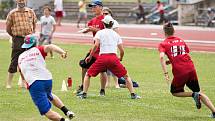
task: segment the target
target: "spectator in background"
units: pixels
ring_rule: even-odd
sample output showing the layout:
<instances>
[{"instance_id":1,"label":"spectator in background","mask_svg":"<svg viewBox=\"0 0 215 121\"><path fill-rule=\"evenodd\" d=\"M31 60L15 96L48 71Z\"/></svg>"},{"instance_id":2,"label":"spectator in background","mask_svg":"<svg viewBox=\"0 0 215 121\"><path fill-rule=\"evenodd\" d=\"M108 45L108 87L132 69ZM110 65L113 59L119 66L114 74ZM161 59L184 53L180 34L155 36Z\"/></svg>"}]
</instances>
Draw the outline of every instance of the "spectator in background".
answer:
<instances>
[{"instance_id":1,"label":"spectator in background","mask_svg":"<svg viewBox=\"0 0 215 121\"><path fill-rule=\"evenodd\" d=\"M207 14L208 22L207 20L207 25L208 27L212 27L214 23L213 22L214 18L215 20L215 15L214 11L210 8L208 8Z\"/></svg>"},{"instance_id":2,"label":"spectator in background","mask_svg":"<svg viewBox=\"0 0 215 121\"><path fill-rule=\"evenodd\" d=\"M159 24L163 24L164 20L165 20L164 15L164 7L163 3L162 3L158 0L157 3L157 4L156 8L160 15L160 17Z\"/></svg>"},{"instance_id":3,"label":"spectator in background","mask_svg":"<svg viewBox=\"0 0 215 121\"><path fill-rule=\"evenodd\" d=\"M86 4L85 0L80 0L78 4L79 8L79 12L77 24L77 28L79 28L79 24L81 20L84 20L85 22L85 26L86 28L87 18L87 13Z\"/></svg>"},{"instance_id":4,"label":"spectator in background","mask_svg":"<svg viewBox=\"0 0 215 121\"><path fill-rule=\"evenodd\" d=\"M54 9L57 23L58 26L61 26L61 22L63 17L63 0L55 0L54 3L54 8L56 9Z\"/></svg>"},{"instance_id":5,"label":"spectator in background","mask_svg":"<svg viewBox=\"0 0 215 121\"><path fill-rule=\"evenodd\" d=\"M138 0L137 2L137 6L131 10L135 10L139 11L135 14L137 15L136 22L137 23L145 23L145 19L144 8L141 2L141 0ZM139 21L140 22L138 22L138 21Z\"/></svg>"},{"instance_id":6,"label":"spectator in background","mask_svg":"<svg viewBox=\"0 0 215 121\"><path fill-rule=\"evenodd\" d=\"M46 44L50 44L53 42L51 42L53 35L54 31L55 33L56 27L56 23L54 18L50 15L51 13L51 8L49 6L45 6L44 9L44 17L43 15L40 19L41 25L41 30L39 42L39 45L43 45L43 43ZM50 52L51 58L53 58L53 54L51 50Z\"/></svg>"},{"instance_id":7,"label":"spectator in background","mask_svg":"<svg viewBox=\"0 0 215 121\"><path fill-rule=\"evenodd\" d=\"M21 53L25 51L24 50L21 46L24 42L24 39L26 35L31 34L35 32L36 24L37 19L35 14L33 10L27 7L26 6L27 0L16 0L17 8L16 8L9 12L9 13L6 20L6 30L8 34L12 37L12 45L11 62L8 70L8 74L6 88L11 88L12 79L13 79L15 73L17 72L18 58Z\"/></svg>"}]
</instances>

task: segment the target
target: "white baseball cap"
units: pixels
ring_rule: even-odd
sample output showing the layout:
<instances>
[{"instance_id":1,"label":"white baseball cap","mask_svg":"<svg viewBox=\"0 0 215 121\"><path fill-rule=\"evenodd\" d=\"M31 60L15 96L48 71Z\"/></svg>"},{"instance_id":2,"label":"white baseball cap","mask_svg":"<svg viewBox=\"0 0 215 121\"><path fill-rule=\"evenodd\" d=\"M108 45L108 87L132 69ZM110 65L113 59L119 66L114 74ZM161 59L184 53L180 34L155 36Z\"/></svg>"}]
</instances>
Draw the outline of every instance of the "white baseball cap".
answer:
<instances>
[{"instance_id":1,"label":"white baseball cap","mask_svg":"<svg viewBox=\"0 0 215 121\"><path fill-rule=\"evenodd\" d=\"M102 19L102 23L103 21L105 24L109 24L112 20L113 23L114 19L109 15L107 15L103 18L105 19Z\"/></svg>"}]
</instances>

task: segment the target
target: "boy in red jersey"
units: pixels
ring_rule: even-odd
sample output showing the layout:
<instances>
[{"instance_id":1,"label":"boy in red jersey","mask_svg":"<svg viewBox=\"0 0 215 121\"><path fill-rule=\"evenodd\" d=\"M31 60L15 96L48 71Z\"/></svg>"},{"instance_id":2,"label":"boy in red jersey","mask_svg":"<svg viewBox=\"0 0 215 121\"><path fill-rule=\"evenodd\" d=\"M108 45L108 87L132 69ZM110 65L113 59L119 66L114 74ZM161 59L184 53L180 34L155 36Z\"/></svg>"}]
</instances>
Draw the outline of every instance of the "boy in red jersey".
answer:
<instances>
[{"instance_id":1,"label":"boy in red jersey","mask_svg":"<svg viewBox=\"0 0 215 121\"><path fill-rule=\"evenodd\" d=\"M166 23L163 28L166 38L163 42L160 43L159 48L160 56L160 60L164 74L165 78L168 82L170 81L166 67L166 64L172 64L172 72L174 77L171 84L171 92L173 96L180 97L193 97L194 100L196 104L197 109L201 109L201 102L203 102L212 112L212 118L215 118L215 108L211 101L210 100L204 93L200 92L200 89L196 72L196 70L189 54L189 49L185 42L181 39L177 37L174 36L174 29L172 24L170 23ZM184 88L185 84L190 90L191 88L192 92L186 92L185 93ZM165 54L166 54L169 59L169 61L165 62L164 58Z\"/></svg>"},{"instance_id":2,"label":"boy in red jersey","mask_svg":"<svg viewBox=\"0 0 215 121\"><path fill-rule=\"evenodd\" d=\"M124 50L122 44L122 40L120 36L112 29L113 23L114 25L114 19L110 16L108 15L102 20L105 26L105 29L98 31L94 37L95 43L90 54L86 59L86 63L88 63L92 58L97 49L100 47L99 57L97 59L88 70L85 76L84 80L83 93L80 97L81 99L85 99L87 97L87 93L90 83L90 78L93 77L97 76L100 72L104 72L108 70L107 69L109 70L115 75L119 78L123 77L125 78L127 87L131 95L131 99L138 99L141 97L134 93L134 90L131 79L128 74L126 68L119 62L122 61L124 54ZM117 54L117 48L118 48L120 52L120 56L118 59Z\"/></svg>"},{"instance_id":3,"label":"boy in red jersey","mask_svg":"<svg viewBox=\"0 0 215 121\"><path fill-rule=\"evenodd\" d=\"M104 29L104 24L103 26L102 20L104 17L103 12L102 14L103 5L101 1L102 0L92 0L92 1L88 6L92 8L92 12L94 13L95 17L91 19L88 23L88 28L82 33L85 33L92 32L93 36L94 37L97 32L98 31ZM79 64L82 68L82 83L81 85L77 91L77 96L79 96L79 93L83 91L83 85L84 77L89 67L95 62L99 55L99 49L98 47L96 51L92 56L92 58L90 62L86 63L85 62L86 59L89 55L91 51L91 48L90 50L87 54L85 58L82 60L81 60ZM107 75L106 72L101 72L100 75L101 82L101 86L100 95L103 96L105 95L105 84L107 79Z\"/></svg>"}]
</instances>

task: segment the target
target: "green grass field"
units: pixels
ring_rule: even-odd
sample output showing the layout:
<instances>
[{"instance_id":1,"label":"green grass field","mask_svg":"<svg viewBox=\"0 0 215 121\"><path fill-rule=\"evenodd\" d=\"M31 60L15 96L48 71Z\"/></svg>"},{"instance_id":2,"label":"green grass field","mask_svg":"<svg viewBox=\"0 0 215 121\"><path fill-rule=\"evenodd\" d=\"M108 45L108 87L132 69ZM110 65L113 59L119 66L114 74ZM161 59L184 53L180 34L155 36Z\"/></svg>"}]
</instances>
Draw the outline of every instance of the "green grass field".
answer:
<instances>
[{"instance_id":1,"label":"green grass field","mask_svg":"<svg viewBox=\"0 0 215 121\"><path fill-rule=\"evenodd\" d=\"M59 96L62 100L70 109L76 113L75 121L207 121L214 120L209 118L210 112L205 106L200 110L195 109L194 101L190 98L178 98L171 96L167 85L162 74L158 53L156 50L151 50L139 48L125 48L125 57L123 62L127 68L131 77L139 83L140 87L135 89L137 93L143 97L139 100L131 100L127 89L115 89L112 81L112 87L106 89L106 97L98 97L99 91L100 83L98 78L91 78L91 86L89 90L89 97L85 100L78 99L73 93L80 81L81 75L81 71L78 65L79 60L84 57L90 46L71 44L60 44L61 47L69 51L69 57L65 60L61 59L57 54L54 59L47 58L47 65L53 75L53 93ZM33 103L27 90L18 88L17 84L18 74L16 76L13 82L13 88L9 90L5 89L5 82L10 56L10 51L11 51L9 42L5 40L0 40L0 96L0 121L47 121L46 117L41 117ZM214 69L215 67L215 54L199 53L191 53L196 66L199 77L201 88L211 99L215 103L214 87L215 83ZM71 90L67 92L62 92L60 91L63 78L65 81L69 75L72 75L73 81L73 86ZM53 108L56 111L63 115L60 110Z\"/></svg>"}]
</instances>

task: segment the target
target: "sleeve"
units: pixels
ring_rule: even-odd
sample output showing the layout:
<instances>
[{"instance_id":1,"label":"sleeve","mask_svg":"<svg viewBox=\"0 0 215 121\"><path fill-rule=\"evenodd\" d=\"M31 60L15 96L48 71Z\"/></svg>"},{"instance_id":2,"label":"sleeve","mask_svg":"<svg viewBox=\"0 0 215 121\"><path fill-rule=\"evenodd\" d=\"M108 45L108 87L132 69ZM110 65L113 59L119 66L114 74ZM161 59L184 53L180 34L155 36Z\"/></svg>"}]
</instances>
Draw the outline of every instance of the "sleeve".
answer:
<instances>
[{"instance_id":1,"label":"sleeve","mask_svg":"<svg viewBox=\"0 0 215 121\"><path fill-rule=\"evenodd\" d=\"M101 37L101 32L99 30L94 37L93 40L99 39L100 41Z\"/></svg>"},{"instance_id":2,"label":"sleeve","mask_svg":"<svg viewBox=\"0 0 215 121\"><path fill-rule=\"evenodd\" d=\"M54 25L56 25L56 21L55 21L54 17L51 16L53 26Z\"/></svg>"},{"instance_id":3,"label":"sleeve","mask_svg":"<svg viewBox=\"0 0 215 121\"><path fill-rule=\"evenodd\" d=\"M44 46L37 46L37 47L41 53L44 59L46 59L44 58L48 55L47 54L44 50Z\"/></svg>"},{"instance_id":4,"label":"sleeve","mask_svg":"<svg viewBox=\"0 0 215 121\"><path fill-rule=\"evenodd\" d=\"M88 26L92 26L92 20L90 20L87 24Z\"/></svg>"},{"instance_id":5,"label":"sleeve","mask_svg":"<svg viewBox=\"0 0 215 121\"><path fill-rule=\"evenodd\" d=\"M12 19L11 14L10 12L7 16L6 21L6 25L12 24Z\"/></svg>"},{"instance_id":6,"label":"sleeve","mask_svg":"<svg viewBox=\"0 0 215 121\"><path fill-rule=\"evenodd\" d=\"M158 49L159 52L165 52L165 50L166 52L165 47L163 43L160 43Z\"/></svg>"},{"instance_id":7,"label":"sleeve","mask_svg":"<svg viewBox=\"0 0 215 121\"><path fill-rule=\"evenodd\" d=\"M185 50L187 54L188 52L189 54L190 50L186 43L185 44Z\"/></svg>"},{"instance_id":8,"label":"sleeve","mask_svg":"<svg viewBox=\"0 0 215 121\"><path fill-rule=\"evenodd\" d=\"M119 28L119 23L115 20L112 28L115 29L115 28Z\"/></svg>"},{"instance_id":9,"label":"sleeve","mask_svg":"<svg viewBox=\"0 0 215 121\"><path fill-rule=\"evenodd\" d=\"M33 14L33 23L37 23L37 18L35 13L34 10L31 9L31 13Z\"/></svg>"},{"instance_id":10,"label":"sleeve","mask_svg":"<svg viewBox=\"0 0 215 121\"><path fill-rule=\"evenodd\" d=\"M119 35L118 37L118 40L117 45L122 44L122 39Z\"/></svg>"}]
</instances>

